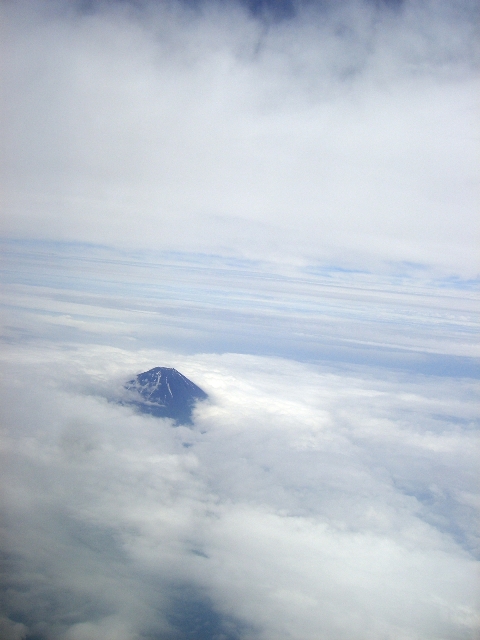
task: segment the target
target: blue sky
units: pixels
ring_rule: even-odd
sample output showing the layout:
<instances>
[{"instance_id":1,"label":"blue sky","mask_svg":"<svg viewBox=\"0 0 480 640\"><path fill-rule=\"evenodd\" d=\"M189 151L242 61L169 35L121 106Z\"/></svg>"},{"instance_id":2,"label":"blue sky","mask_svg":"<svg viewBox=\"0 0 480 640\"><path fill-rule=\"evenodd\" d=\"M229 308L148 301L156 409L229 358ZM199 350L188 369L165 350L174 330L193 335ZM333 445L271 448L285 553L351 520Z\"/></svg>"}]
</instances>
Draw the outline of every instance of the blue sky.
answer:
<instances>
[{"instance_id":1,"label":"blue sky","mask_svg":"<svg viewBox=\"0 0 480 640\"><path fill-rule=\"evenodd\" d=\"M1 583L0 635L7 640L394 640L473 640L478 634L479 485L478 446L478 7L470 1L338 2L75 2L46 0L1 4L4 60L1 267L1 410L2 554L7 568ZM124 382L154 366L174 367L206 391L210 399L197 405L191 429L119 405Z\"/></svg>"}]
</instances>

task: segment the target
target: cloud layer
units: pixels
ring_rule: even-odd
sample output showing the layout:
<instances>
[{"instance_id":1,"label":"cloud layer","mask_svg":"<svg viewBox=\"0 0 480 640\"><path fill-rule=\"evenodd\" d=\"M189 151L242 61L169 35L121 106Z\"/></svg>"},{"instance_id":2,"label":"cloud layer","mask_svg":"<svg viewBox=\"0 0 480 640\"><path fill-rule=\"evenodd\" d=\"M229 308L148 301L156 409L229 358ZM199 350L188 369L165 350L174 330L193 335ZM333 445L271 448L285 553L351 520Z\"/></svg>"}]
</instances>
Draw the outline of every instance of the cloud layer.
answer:
<instances>
[{"instance_id":1,"label":"cloud layer","mask_svg":"<svg viewBox=\"0 0 480 640\"><path fill-rule=\"evenodd\" d=\"M476 523L476 412L472 383L437 379L376 378L365 374L339 375L318 367L280 359L238 355L182 357L171 353L169 362L202 386L212 399L198 407L194 429L172 427L169 421L134 414L130 409L106 402L104 397L133 372L169 356L154 351L135 353L98 347L78 350L16 351L14 361L5 363L3 474L6 521L4 549L8 565L6 607L12 621L10 637L78 640L152 638L227 638L316 640L402 638L415 640L473 638L479 623L475 611L475 572L478 542Z\"/></svg>"},{"instance_id":2,"label":"cloud layer","mask_svg":"<svg viewBox=\"0 0 480 640\"><path fill-rule=\"evenodd\" d=\"M154 252L129 252L75 244L6 242L2 244L4 286L0 299L3 309L3 333L5 341L35 343L39 341L107 344L131 349L164 348L185 353L212 352L237 352L285 357L303 361L323 361L365 364L436 375L478 376L478 314L477 281L436 277L435 273L418 265L391 262L383 275L362 271L351 271L319 265L297 265L221 258L217 256Z\"/></svg>"},{"instance_id":3,"label":"cloud layer","mask_svg":"<svg viewBox=\"0 0 480 640\"><path fill-rule=\"evenodd\" d=\"M1 4L4 23L4 98L6 231L10 236L91 241L122 246L205 252L274 259L329 259L341 264L391 259L433 264L455 273L474 274L478 268L474 243L478 211L476 124L476 2L418 2L383 3L353 2L299 4L281 19L257 8L256 15L237 3L125 3L18 2Z\"/></svg>"}]
</instances>

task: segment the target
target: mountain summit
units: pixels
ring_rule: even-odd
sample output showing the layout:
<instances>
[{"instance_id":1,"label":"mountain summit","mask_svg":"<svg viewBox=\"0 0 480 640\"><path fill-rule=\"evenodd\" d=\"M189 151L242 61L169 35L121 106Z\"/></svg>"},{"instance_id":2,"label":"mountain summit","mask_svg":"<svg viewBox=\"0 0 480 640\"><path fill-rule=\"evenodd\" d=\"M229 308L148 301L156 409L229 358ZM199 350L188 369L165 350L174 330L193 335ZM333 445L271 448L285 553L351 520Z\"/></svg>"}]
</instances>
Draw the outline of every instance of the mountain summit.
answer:
<instances>
[{"instance_id":1,"label":"mountain summit","mask_svg":"<svg viewBox=\"0 0 480 640\"><path fill-rule=\"evenodd\" d=\"M125 384L125 389L130 392L130 398L123 403L137 407L141 412L150 414L159 417L166 417L175 419L177 425L182 424L192 424L192 411L197 400L202 400L208 397L204 391L175 369L164 367L156 367L148 371L140 374Z\"/></svg>"}]
</instances>

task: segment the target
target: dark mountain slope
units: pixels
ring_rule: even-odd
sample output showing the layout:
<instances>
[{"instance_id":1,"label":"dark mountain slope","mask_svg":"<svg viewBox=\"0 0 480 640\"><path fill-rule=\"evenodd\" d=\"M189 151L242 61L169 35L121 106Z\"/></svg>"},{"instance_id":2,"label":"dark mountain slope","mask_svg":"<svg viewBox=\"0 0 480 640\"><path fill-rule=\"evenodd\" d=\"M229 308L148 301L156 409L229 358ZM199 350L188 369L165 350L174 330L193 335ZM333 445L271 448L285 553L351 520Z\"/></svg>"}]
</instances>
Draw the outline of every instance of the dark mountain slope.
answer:
<instances>
[{"instance_id":1,"label":"dark mountain slope","mask_svg":"<svg viewBox=\"0 0 480 640\"><path fill-rule=\"evenodd\" d=\"M164 367L157 367L138 375L133 379L126 383L125 387L130 393L130 397L123 403L137 407L141 412L150 414L159 417L166 417L174 419L177 424L192 424L192 411L196 401L207 399L207 395L204 391L175 369Z\"/></svg>"}]
</instances>

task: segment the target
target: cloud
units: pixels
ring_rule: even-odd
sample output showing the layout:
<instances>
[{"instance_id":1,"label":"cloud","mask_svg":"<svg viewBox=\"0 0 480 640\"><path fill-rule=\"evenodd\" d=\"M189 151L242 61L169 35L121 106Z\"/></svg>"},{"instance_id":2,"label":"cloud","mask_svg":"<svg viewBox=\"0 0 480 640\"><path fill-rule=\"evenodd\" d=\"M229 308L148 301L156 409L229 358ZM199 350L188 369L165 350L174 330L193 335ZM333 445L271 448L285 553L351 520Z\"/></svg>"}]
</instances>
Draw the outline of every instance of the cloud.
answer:
<instances>
[{"instance_id":1,"label":"cloud","mask_svg":"<svg viewBox=\"0 0 480 640\"><path fill-rule=\"evenodd\" d=\"M1 386L2 573L0 634L9 640L335 640L471 640L480 628L476 607L478 558L478 367L475 233L477 218L475 119L478 52L475 27L478 11L474 2L74 2L1 3L5 29L2 122L5 138L1 179L4 195ZM116 404L126 380L154 366L174 366L209 393L197 407L191 429Z\"/></svg>"},{"instance_id":2,"label":"cloud","mask_svg":"<svg viewBox=\"0 0 480 640\"><path fill-rule=\"evenodd\" d=\"M1 299L4 310L5 340L29 342L32 346L38 341L108 344L125 348L164 348L182 352L225 351L277 356L312 361L318 360L365 364L436 374L478 376L476 280L449 279L418 265L392 263L382 272L342 270L328 265L289 264L223 258L212 256L158 252L122 251L78 244L7 242L2 245L5 262L5 284Z\"/></svg>"},{"instance_id":3,"label":"cloud","mask_svg":"<svg viewBox=\"0 0 480 640\"><path fill-rule=\"evenodd\" d=\"M6 167L2 179L6 195L5 231L9 236L93 242L121 246L193 251L279 260L322 259L364 265L370 256L440 265L455 273L474 274L478 268L473 241L477 222L476 78L475 4L470 2L338 3L301 3L282 19L269 19L269 4L253 13L237 3L90 3L86 6L65 2L27 3L2 3L5 28L4 118Z\"/></svg>"},{"instance_id":4,"label":"cloud","mask_svg":"<svg viewBox=\"0 0 480 640\"><path fill-rule=\"evenodd\" d=\"M6 608L13 625L35 637L80 640L95 638L185 638L195 630L199 638L225 637L230 639L311 638L471 638L478 626L475 610L475 573L479 537L475 524L477 409L471 397L475 387L464 380L371 376L371 370L342 375L326 368L275 358L235 355L185 355L126 351L84 346L78 349L47 349L31 355L20 349L4 363L3 441L4 551L8 560ZM193 429L172 427L170 421L135 414L131 409L106 402L101 387L118 384L145 364L166 357L210 394L210 400L198 406Z\"/></svg>"}]
</instances>

